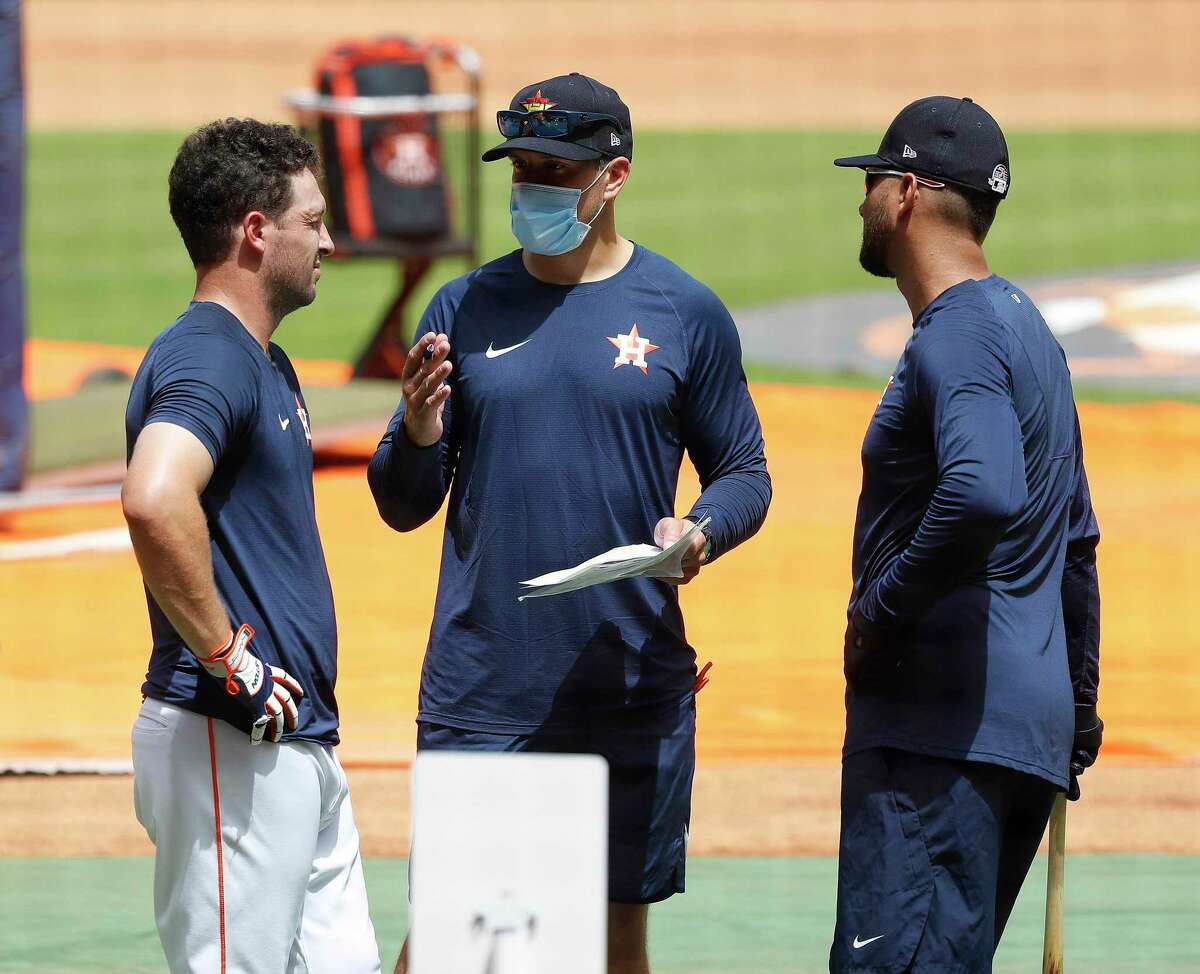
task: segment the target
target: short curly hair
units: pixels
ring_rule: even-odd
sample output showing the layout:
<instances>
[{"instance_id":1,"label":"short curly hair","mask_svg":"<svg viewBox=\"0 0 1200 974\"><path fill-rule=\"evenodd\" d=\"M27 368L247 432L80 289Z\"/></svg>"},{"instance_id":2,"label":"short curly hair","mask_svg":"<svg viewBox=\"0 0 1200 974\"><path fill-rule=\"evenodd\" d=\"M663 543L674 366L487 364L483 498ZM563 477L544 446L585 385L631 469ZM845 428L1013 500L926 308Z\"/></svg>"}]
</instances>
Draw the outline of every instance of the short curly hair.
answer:
<instances>
[{"instance_id":1,"label":"short curly hair","mask_svg":"<svg viewBox=\"0 0 1200 974\"><path fill-rule=\"evenodd\" d=\"M258 210L276 218L291 204L291 176L307 169L320 176L320 161L317 149L289 125L263 123L253 119L228 118L211 122L189 135L181 145L169 175L169 209L194 266L218 262L228 254L235 226L247 212Z\"/></svg>"}]
</instances>

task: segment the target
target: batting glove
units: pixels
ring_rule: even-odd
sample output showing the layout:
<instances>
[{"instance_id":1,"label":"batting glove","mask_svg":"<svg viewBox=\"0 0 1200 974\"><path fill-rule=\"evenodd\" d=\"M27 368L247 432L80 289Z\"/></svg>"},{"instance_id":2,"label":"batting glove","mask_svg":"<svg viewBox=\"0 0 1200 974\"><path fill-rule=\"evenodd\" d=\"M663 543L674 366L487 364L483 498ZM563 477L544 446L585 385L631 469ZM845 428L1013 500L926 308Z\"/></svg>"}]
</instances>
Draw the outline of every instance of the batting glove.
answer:
<instances>
[{"instance_id":1,"label":"batting glove","mask_svg":"<svg viewBox=\"0 0 1200 974\"><path fill-rule=\"evenodd\" d=\"M1081 794L1078 779L1086 769L1094 764L1101 746L1104 726L1103 722L1098 716L1095 705L1075 705L1075 730L1070 761L1067 800L1078 801Z\"/></svg>"},{"instance_id":2,"label":"batting glove","mask_svg":"<svg viewBox=\"0 0 1200 974\"><path fill-rule=\"evenodd\" d=\"M224 681L226 692L237 699L252 721L250 736L251 744L258 745L265 739L278 743L286 726L289 731L297 727L298 703L304 696L304 691L292 676L280 668L266 665L248 650L249 644L256 632L250 625L243 624L227 638L224 644L199 661L211 675Z\"/></svg>"}]
</instances>

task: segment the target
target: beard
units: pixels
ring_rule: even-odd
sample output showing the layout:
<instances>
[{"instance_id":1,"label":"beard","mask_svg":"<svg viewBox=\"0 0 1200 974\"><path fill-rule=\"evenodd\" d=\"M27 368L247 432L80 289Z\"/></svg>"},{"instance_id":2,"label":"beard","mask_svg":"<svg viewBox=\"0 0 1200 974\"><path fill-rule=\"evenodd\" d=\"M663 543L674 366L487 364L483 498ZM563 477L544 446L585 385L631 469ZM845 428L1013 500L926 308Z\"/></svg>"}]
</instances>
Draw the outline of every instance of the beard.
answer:
<instances>
[{"instance_id":1,"label":"beard","mask_svg":"<svg viewBox=\"0 0 1200 974\"><path fill-rule=\"evenodd\" d=\"M298 262L281 266L274 267L266 277L265 284L269 304L274 315L280 319L294 311L307 306L315 300L316 291L313 279L315 258L302 263Z\"/></svg>"},{"instance_id":2,"label":"beard","mask_svg":"<svg viewBox=\"0 0 1200 974\"><path fill-rule=\"evenodd\" d=\"M875 207L864 214L862 243L860 250L859 261L864 270L875 276L894 279L895 273L887 266L887 251L891 235L882 207Z\"/></svg>"}]
</instances>

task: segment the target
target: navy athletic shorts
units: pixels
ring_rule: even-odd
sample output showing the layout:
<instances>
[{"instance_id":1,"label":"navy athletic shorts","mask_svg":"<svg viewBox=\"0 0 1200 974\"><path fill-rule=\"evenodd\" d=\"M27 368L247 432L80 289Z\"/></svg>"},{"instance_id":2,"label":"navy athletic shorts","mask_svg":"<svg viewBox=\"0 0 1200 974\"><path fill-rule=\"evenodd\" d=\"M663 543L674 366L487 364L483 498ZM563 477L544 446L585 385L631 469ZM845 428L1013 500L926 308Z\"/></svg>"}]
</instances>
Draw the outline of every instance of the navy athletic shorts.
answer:
<instances>
[{"instance_id":1,"label":"navy athletic shorts","mask_svg":"<svg viewBox=\"0 0 1200 974\"><path fill-rule=\"evenodd\" d=\"M994 951L1047 825L1057 786L1041 778L995 765L939 758L893 749L871 749L843 759L837 917L829 967L832 974L905 974L989 974Z\"/></svg>"},{"instance_id":2,"label":"navy athletic shorts","mask_svg":"<svg viewBox=\"0 0 1200 974\"><path fill-rule=\"evenodd\" d=\"M632 720L626 727L595 727L566 733L515 735L465 730L427 722L418 723L417 750L445 750L597 754L606 758L609 768L609 901L624 903L654 903L684 891L686 852L695 761L695 702L691 696L672 710L643 721Z\"/></svg>"}]
</instances>

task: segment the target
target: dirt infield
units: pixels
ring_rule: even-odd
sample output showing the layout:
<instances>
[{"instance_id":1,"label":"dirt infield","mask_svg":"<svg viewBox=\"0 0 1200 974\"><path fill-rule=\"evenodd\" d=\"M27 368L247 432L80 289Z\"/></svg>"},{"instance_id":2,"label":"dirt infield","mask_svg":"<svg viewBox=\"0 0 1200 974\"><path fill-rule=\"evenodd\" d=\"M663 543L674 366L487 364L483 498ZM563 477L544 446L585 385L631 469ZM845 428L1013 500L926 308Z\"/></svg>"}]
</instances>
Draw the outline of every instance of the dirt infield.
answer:
<instances>
[{"instance_id":1,"label":"dirt infield","mask_svg":"<svg viewBox=\"0 0 1200 974\"><path fill-rule=\"evenodd\" d=\"M858 443L879 394L865 391L759 385L753 390L763 421L776 493L765 530L683 590L690 639L701 658L715 660L711 683L700 698L699 752L705 762L836 762L843 718L840 648L849 578L849 542L859 481ZM1102 702L1108 762L1137 765L1195 763L1200 752L1200 635L1177 620L1200 587L1200 407L1177 404L1081 405L1089 472L1103 532L1100 554L1104 613ZM62 510L14 512L0 538L0 758L124 758L148 648L144 596L136 564L130 551L84 553L68 558L7 558L6 544L122 527L119 505L109 502ZM412 756L414 704L435 589L441 538L440 519L409 535L394 534L379 522L360 464L323 469L316 477L317 509L339 612L343 758L348 761L403 761ZM369 455L376 433L345 449ZM682 508L696 495L692 479L680 487ZM47 700L55 701L53 721L44 717Z\"/></svg>"},{"instance_id":2,"label":"dirt infield","mask_svg":"<svg viewBox=\"0 0 1200 974\"><path fill-rule=\"evenodd\" d=\"M552 5L525 0L444 0L399 4L389 0L349 0L333 5L315 0L105 0L33 0L25 5L29 116L32 126L69 128L183 126L230 114L283 117L282 92L307 85L318 53L340 38L390 33L449 38L476 48L483 57L485 116L531 79L579 69L618 86L639 125L690 127L878 126L907 100L931 93L971 94L1013 128L1195 127L1200 121L1200 60L1194 57L1192 40L1200 34L1200 5L1186 0L1023 0L912 0L900 7L886 0L759 0L732 4L723 0L580 0Z\"/></svg>"},{"instance_id":3,"label":"dirt infield","mask_svg":"<svg viewBox=\"0 0 1200 974\"><path fill-rule=\"evenodd\" d=\"M838 768L787 764L738 767L702 764L697 771L689 852L693 855L835 855L838 841ZM0 777L0 856L150 855L152 847L132 813L132 777ZM1200 853L1200 769L1101 767L1089 771L1083 780L1085 800L1070 807L1069 846L1072 853ZM406 770L351 770L347 772L365 856L407 856L410 838L410 773Z\"/></svg>"},{"instance_id":4,"label":"dirt infield","mask_svg":"<svg viewBox=\"0 0 1200 974\"><path fill-rule=\"evenodd\" d=\"M711 685L700 695L697 774L695 854L828 854L836 842L837 761L843 716L840 641L849 576L849 539L859 478L857 447L878 393L758 384L753 391L762 417L777 491L765 530L682 592L689 634L702 659L715 659ZM1086 403L1081 406L1089 470L1102 526L1101 573L1104 604L1102 711L1108 724L1103 763L1086 778L1089 800L1072 812L1071 843L1077 851L1200 852L1200 711L1200 636L1175 620L1200 589L1200 407L1166 403L1122 406ZM56 558L7 559L8 545L122 527L119 505L108 501L71 508L15 512L0 533L0 759L129 758L129 731L148 651L145 609L137 567L129 550ZM409 535L394 535L378 522L360 462L326 468L316 475L317 510L339 609L342 758L353 770L354 799L369 854L404 855L408 840L408 772L360 767L407 761L412 756L414 706L441 544L441 520ZM0 855L138 854L150 849L131 814L130 778L0 778ZM346 457L369 455L376 433L342 446ZM679 491L685 505L698 489L690 480Z\"/></svg>"}]
</instances>

